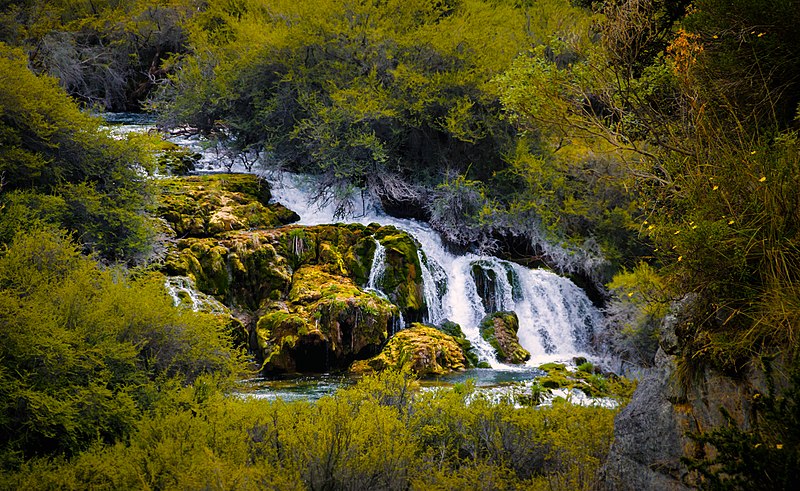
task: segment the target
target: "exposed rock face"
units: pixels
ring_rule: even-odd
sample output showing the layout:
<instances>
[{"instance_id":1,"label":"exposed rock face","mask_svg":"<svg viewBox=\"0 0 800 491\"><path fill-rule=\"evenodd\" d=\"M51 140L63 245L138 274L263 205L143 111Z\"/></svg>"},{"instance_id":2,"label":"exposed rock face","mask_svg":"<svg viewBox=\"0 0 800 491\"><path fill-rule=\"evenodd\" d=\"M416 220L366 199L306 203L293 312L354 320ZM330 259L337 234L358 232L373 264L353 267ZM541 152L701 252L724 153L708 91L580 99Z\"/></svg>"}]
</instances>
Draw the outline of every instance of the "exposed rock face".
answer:
<instances>
[{"instance_id":1,"label":"exposed rock face","mask_svg":"<svg viewBox=\"0 0 800 491\"><path fill-rule=\"evenodd\" d=\"M346 368L352 361L376 355L391 333L401 327L396 325L400 312L409 320L421 317L425 307L417 244L411 236L390 226L350 224L308 226L280 226L297 216L278 205L269 204L269 188L251 175L214 175L171 179L166 181L167 192L161 206L162 215L178 237L167 255L163 269L167 275L189 277L200 291L220 299L248 322L250 347L261 359L266 372L298 371L312 372ZM388 300L362 290L369 277L377 240L385 247L385 267L379 285L388 296Z\"/></svg>"},{"instance_id":2,"label":"exposed rock face","mask_svg":"<svg viewBox=\"0 0 800 491\"><path fill-rule=\"evenodd\" d=\"M408 367L420 376L435 374L442 374L465 369L467 365L467 361L463 351L457 340L451 336L431 327L420 324L413 324L410 328L402 330L393 336L380 354L370 359L354 363L351 367L351 372L360 373L383 370L389 368L395 368L400 369Z\"/></svg>"},{"instance_id":3,"label":"exposed rock face","mask_svg":"<svg viewBox=\"0 0 800 491\"><path fill-rule=\"evenodd\" d=\"M516 313L512 312L495 312L484 317L480 324L480 328L481 336L490 343L495 350L499 360L507 363L520 364L530 359L530 353L519 344L519 340L517 334L519 327L519 322Z\"/></svg>"},{"instance_id":4,"label":"exposed rock face","mask_svg":"<svg viewBox=\"0 0 800 491\"><path fill-rule=\"evenodd\" d=\"M604 467L601 479L604 489L669 490L691 489L699 484L699 477L681 462L681 457L700 458L713 455L714 447L701 445L687 435L726 425L721 407L741 429L749 429L753 419L752 404L755 395L764 393L767 389L764 373L760 368L752 368L734 378L711 368L700 368L686 389L676 377L676 340L671 327L667 326L656 356L656 366L641 380L631 401L617 416L615 424L615 439L608 459Z\"/></svg>"},{"instance_id":5,"label":"exposed rock face","mask_svg":"<svg viewBox=\"0 0 800 491\"><path fill-rule=\"evenodd\" d=\"M216 174L204 176L192 176L160 180L163 188L159 213L168 223L178 237L208 237L235 230L276 227L297 221L300 217L281 205L268 203L271 196L268 184L254 175L244 174Z\"/></svg>"}]
</instances>

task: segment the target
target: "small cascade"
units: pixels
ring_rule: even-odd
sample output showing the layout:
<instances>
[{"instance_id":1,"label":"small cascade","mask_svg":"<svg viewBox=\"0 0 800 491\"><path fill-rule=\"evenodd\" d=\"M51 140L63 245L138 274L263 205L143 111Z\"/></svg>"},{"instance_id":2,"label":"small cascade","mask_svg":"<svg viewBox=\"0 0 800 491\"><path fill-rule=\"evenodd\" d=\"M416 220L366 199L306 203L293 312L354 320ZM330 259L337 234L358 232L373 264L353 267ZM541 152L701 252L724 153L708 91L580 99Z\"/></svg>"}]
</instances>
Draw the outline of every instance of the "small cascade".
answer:
<instances>
[{"instance_id":1,"label":"small cascade","mask_svg":"<svg viewBox=\"0 0 800 491\"><path fill-rule=\"evenodd\" d=\"M220 302L213 297L197 290L192 280L188 277L176 276L166 278L165 287L168 293L172 298L175 306L184 306L194 311L199 311L217 314L226 314L228 309Z\"/></svg>"},{"instance_id":2,"label":"small cascade","mask_svg":"<svg viewBox=\"0 0 800 491\"><path fill-rule=\"evenodd\" d=\"M385 272L386 268L385 259L386 261L386 253L385 248L376 238L375 243L375 250L373 255L373 259L367 284L366 285L366 289L383 293L379 287L378 283Z\"/></svg>"}]
</instances>

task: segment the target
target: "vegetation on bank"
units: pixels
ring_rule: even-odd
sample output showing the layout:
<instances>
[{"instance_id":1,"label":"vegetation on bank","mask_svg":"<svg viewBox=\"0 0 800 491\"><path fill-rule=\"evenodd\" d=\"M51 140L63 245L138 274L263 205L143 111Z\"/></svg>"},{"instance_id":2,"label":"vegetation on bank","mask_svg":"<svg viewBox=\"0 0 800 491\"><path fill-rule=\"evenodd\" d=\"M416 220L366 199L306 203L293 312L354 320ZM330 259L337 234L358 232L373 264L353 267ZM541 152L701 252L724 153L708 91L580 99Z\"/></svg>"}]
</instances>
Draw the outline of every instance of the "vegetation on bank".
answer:
<instances>
[{"instance_id":1,"label":"vegetation on bank","mask_svg":"<svg viewBox=\"0 0 800 491\"><path fill-rule=\"evenodd\" d=\"M1 485L18 489L145 488L188 489L214 488L233 489L516 489L591 489L598 469L610 445L615 411L601 408L573 406L561 400L546 408L517 408L506 402L495 402L472 396L472 387L466 384L453 390L419 393L409 375L390 371L364 378L358 385L316 402L273 402L225 397L205 383L168 392L124 441L111 445L97 445L73 459L33 459L16 472L0 477Z\"/></svg>"},{"instance_id":2,"label":"vegetation on bank","mask_svg":"<svg viewBox=\"0 0 800 491\"><path fill-rule=\"evenodd\" d=\"M146 449L185 419L216 438L199 410L217 395L206 371L225 379L236 356L217 335L217 321L173 310L157 285L107 265L141 263L149 259L157 229L148 217L156 202L148 178L152 158L144 141L115 140L78 109L58 85L88 106L130 110L145 103L161 112L162 124L175 129L190 125L250 165L255 159L320 176L319 198L336 201L344 213L362 188L381 199L388 210L428 218L450 243L463 247L500 248L507 256L580 274L607 286L608 342L616 352L641 365L652 365L664 316L675 312L677 357L684 384L708 366L735 375L764 355L778 354L786 366L795 365L800 308L800 208L798 131L800 15L795 0L621 0L616 2L483 0L306 2L194 0L60 1L33 0L0 6L0 241L3 245L2 398L3 463L14 472L57 440L62 461L37 460L10 479L22 486L27 475L56 480L112 479L96 469L136 469L120 476L151 476L155 487L186 456L206 472L226 472L211 443L193 446L197 452L177 453L170 435L159 471L126 453ZM795 411L792 391L773 395L762 425L751 432L709 435L721 455L761 462L795 442L761 430ZM427 468L426 481L390 476L430 487L508 479L528 479L511 461L463 457L493 455L494 450L469 451L457 443L456 461ZM765 473L788 473L794 452L780 466L708 467L708 477L756 472L741 482L762 484ZM83 252L96 254L101 266L78 256L66 237L70 233ZM771 451L744 452L726 444L743 440ZM191 338L164 350L176 325ZM317 481L295 468L286 484ZM329 405L358 416L358 410L335 398ZM142 324L125 324L136 313L156 316ZM397 421L406 424L412 411L397 409ZM410 453L418 460L431 451L423 445ZM174 482L192 485L183 467ZM204 224L186 224L187 229L209 234ZM291 411L327 411L325 404Z\"/></svg>"}]
</instances>

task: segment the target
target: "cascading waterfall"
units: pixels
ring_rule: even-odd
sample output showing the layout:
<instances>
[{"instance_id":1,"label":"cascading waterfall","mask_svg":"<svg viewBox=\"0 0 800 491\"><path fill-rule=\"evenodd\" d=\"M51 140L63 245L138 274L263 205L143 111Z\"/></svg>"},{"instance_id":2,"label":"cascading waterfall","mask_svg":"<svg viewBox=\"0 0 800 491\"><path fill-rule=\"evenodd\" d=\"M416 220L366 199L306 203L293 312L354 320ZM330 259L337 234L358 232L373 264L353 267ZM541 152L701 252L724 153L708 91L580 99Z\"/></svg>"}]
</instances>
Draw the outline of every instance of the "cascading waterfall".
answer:
<instances>
[{"instance_id":1,"label":"cascading waterfall","mask_svg":"<svg viewBox=\"0 0 800 491\"><path fill-rule=\"evenodd\" d=\"M426 224L414 220L394 218L385 214L376 204L366 201L360 208L366 211L362 216L352 217L351 221L366 224L377 222L386 225L392 225L412 235L421 245L419 253L424 294L427 306L426 322L437 325L446 319L458 323L481 357L494 368L508 368L496 360L493 349L480 335L479 324L482 318L493 311L515 311L520 321L519 341L532 355L529 365L537 365L547 361L567 360L575 356L588 356L592 338L602 324L601 316L582 290L567 279L545 270L531 269L487 255L464 254L455 256L445 248L439 235ZM303 185L297 177L284 172L280 177L266 176L272 184L273 199L298 213L301 217L300 224L311 225L338 222L332 207L320 207L309 201ZM383 265L380 249L377 245L368 287L375 288ZM478 283L482 283L483 291L479 291ZM484 275L477 282L476 275Z\"/></svg>"},{"instance_id":2,"label":"cascading waterfall","mask_svg":"<svg viewBox=\"0 0 800 491\"><path fill-rule=\"evenodd\" d=\"M379 287L378 282L385 272L386 267L385 263L386 255L385 248L376 238L375 243L376 247L373 255L373 259L369 276L366 288L372 290L381 291Z\"/></svg>"},{"instance_id":3,"label":"cascading waterfall","mask_svg":"<svg viewBox=\"0 0 800 491\"><path fill-rule=\"evenodd\" d=\"M429 262L426 255L419 249L417 253L420 265L423 282L423 293L427 310L424 318L424 322L435 325L445 320L444 311L442 307L442 300L447 288L447 278L445 273L439 265L434 262Z\"/></svg>"},{"instance_id":4,"label":"cascading waterfall","mask_svg":"<svg viewBox=\"0 0 800 491\"><path fill-rule=\"evenodd\" d=\"M493 368L506 368L496 360L492 347L480 336L478 324L485 315L494 311L515 311L520 322L519 343L533 355L528 365L537 365L545 361L566 360L577 355L585 356L590 349L592 338L602 325L601 316L582 290L567 279L547 271L527 268L492 256L471 254L454 255L445 248L439 235L425 223L388 216L367 197L358 209L365 210L361 216L351 217L350 221L366 224L374 222L394 226L412 235L420 244L419 256L427 311L424 320L431 324L438 324L445 320L456 322L484 360L488 361ZM333 206L318 206L311 202L300 177L289 173L264 175L271 183L273 198L301 216L300 224L311 225L338 222ZM212 297L199 293L188 278L169 278L166 287L177 304L189 304L195 310L223 311L224 307ZM204 155L198 169L202 172L228 171L213 151L204 150L200 139L175 137L172 141ZM376 250L366 288L385 296L379 287L380 276L385 269L385 248L376 240ZM117 127L115 133L121 135L131 131L147 131L140 121L134 120L127 126ZM393 332L405 325L401 316L393 321ZM234 165L233 172L244 172L250 170Z\"/></svg>"}]
</instances>

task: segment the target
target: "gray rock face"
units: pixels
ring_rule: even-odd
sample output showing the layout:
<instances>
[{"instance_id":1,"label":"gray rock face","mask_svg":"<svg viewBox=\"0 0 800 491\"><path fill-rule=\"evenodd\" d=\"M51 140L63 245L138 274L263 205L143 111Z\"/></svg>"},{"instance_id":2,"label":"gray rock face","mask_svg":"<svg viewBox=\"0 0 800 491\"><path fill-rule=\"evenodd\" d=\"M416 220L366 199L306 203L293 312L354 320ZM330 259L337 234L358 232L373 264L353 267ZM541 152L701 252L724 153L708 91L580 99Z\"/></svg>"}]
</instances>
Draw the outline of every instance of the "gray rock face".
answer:
<instances>
[{"instance_id":1,"label":"gray rock face","mask_svg":"<svg viewBox=\"0 0 800 491\"><path fill-rule=\"evenodd\" d=\"M657 366L641 380L631 401L619 414L615 421L615 439L601 478L605 489L670 490L690 489L682 482L687 472L680 462L683 452L682 423L677 416L674 405L668 398L671 393L671 369L670 362L660 349L657 355Z\"/></svg>"},{"instance_id":2,"label":"gray rock face","mask_svg":"<svg viewBox=\"0 0 800 491\"><path fill-rule=\"evenodd\" d=\"M669 323L668 319L662 334L661 346L656 355L656 366L642 378L630 403L618 415L615 422L615 440L601 474L601 488L612 490L682 490L695 488L699 477L681 462L682 457L700 458L713 457L715 450L710 446L704 446L692 440L689 436L726 424L722 408L741 429L749 429L752 419L752 403L754 395L766 392L767 388L763 367L755 359L748 370L733 378L711 368L699 369L690 387L682 387L676 380L675 356L678 352L678 341ZM785 381L776 380L778 387Z\"/></svg>"}]
</instances>

